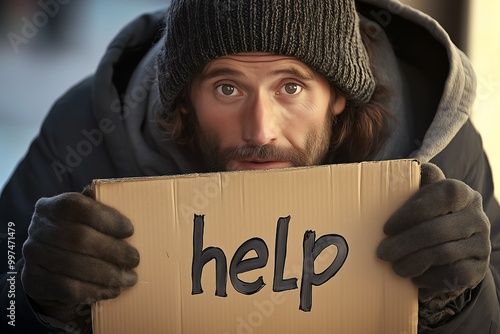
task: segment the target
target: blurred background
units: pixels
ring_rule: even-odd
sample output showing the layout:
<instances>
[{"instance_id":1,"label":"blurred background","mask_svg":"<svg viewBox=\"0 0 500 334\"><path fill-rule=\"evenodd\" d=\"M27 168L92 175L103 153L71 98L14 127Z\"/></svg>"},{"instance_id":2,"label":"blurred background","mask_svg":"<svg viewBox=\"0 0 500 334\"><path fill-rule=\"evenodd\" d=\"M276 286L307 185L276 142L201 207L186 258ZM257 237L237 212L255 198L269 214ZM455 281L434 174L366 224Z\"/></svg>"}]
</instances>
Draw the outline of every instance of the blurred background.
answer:
<instances>
[{"instance_id":1,"label":"blurred background","mask_svg":"<svg viewBox=\"0 0 500 334\"><path fill-rule=\"evenodd\" d=\"M165 8L171 0L0 0L0 189L2 189L17 164L27 151L29 144L37 134L44 117L54 102L71 87L92 73L96 68L107 46L118 32L129 22L141 14ZM38 20L37 24L41 27L36 34L27 29L22 31L26 19L32 23L34 18ZM10 32L30 37L27 42L7 37ZM39 3L57 3L60 7L50 6L48 11L42 9ZM44 16L38 12L43 11L52 16L50 21L42 25ZM16 51L11 45L18 46Z\"/></svg>"},{"instance_id":2,"label":"blurred background","mask_svg":"<svg viewBox=\"0 0 500 334\"><path fill-rule=\"evenodd\" d=\"M73 85L93 72L110 41L124 25L142 13L164 8L169 4L169 0L14 0L0 0L0 188L2 188L17 164L26 152L31 141L35 137L44 118L54 101ZM494 171L494 177L498 184L496 194L500 198L500 149L499 141L500 108L500 26L494 23L500 10L500 0L400 0L405 3L426 12L435 18L447 29L452 39L472 59L478 79L478 96L472 120L483 136L484 145ZM40 28L33 25L34 19ZM29 29L30 22L33 29Z\"/></svg>"}]
</instances>

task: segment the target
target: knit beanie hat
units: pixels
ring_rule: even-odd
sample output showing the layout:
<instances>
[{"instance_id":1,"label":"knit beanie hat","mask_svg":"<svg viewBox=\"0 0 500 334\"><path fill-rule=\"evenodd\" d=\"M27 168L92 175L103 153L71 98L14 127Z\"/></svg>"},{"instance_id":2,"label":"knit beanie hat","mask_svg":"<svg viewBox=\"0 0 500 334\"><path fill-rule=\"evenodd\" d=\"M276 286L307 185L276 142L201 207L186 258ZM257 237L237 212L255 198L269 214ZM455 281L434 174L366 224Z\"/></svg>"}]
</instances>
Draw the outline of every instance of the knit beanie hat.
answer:
<instances>
[{"instance_id":1,"label":"knit beanie hat","mask_svg":"<svg viewBox=\"0 0 500 334\"><path fill-rule=\"evenodd\" d=\"M166 111L170 111L179 93L208 62L221 56L243 52L266 52L295 57L321 74L353 104L362 104L369 100L375 88L375 80L371 71L368 57L359 32L359 20L354 0L172 0L166 19L164 45L157 58L158 81L161 101Z\"/></svg>"}]
</instances>

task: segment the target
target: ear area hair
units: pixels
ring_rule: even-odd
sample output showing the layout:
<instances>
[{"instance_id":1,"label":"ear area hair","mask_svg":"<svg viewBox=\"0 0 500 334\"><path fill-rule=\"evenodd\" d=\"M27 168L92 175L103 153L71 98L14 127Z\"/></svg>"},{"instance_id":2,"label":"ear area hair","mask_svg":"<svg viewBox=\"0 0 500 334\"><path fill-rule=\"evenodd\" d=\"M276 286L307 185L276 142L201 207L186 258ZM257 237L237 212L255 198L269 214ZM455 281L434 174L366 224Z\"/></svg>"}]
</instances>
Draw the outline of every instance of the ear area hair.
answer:
<instances>
[{"instance_id":1,"label":"ear area hair","mask_svg":"<svg viewBox=\"0 0 500 334\"><path fill-rule=\"evenodd\" d=\"M176 107L178 111L179 112L184 115L188 115L193 108L190 99L190 84L191 86L190 82L179 94L176 100Z\"/></svg>"},{"instance_id":2,"label":"ear area hair","mask_svg":"<svg viewBox=\"0 0 500 334\"><path fill-rule=\"evenodd\" d=\"M333 114L333 116L337 116L341 114L345 109L347 103L347 99L341 94L337 92L334 90L332 90L332 97L331 110Z\"/></svg>"},{"instance_id":3,"label":"ear area hair","mask_svg":"<svg viewBox=\"0 0 500 334\"><path fill-rule=\"evenodd\" d=\"M184 102L185 101L178 101L178 105L177 106L180 113L185 115L189 114L188 108L186 106Z\"/></svg>"}]
</instances>

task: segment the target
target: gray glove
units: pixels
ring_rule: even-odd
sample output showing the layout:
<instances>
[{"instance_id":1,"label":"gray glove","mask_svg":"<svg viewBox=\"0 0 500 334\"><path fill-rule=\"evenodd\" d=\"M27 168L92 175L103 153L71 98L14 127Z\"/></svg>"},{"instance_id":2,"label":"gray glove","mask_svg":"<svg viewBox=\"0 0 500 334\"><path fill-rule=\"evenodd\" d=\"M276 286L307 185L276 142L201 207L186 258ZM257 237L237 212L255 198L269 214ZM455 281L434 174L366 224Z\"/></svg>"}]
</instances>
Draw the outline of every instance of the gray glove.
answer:
<instances>
[{"instance_id":1,"label":"gray glove","mask_svg":"<svg viewBox=\"0 0 500 334\"><path fill-rule=\"evenodd\" d=\"M490 222L483 210L481 195L459 180L446 179L441 170L433 164L422 164L422 175L421 188L398 210L389 218L384 227L384 231L387 236L380 244L377 250L377 257L391 263L395 272L402 277L411 278L415 285L419 287L420 317L428 326L440 325L461 309L467 301L467 294L483 280L489 267L489 258L491 250L490 237Z\"/></svg>"},{"instance_id":2,"label":"gray glove","mask_svg":"<svg viewBox=\"0 0 500 334\"><path fill-rule=\"evenodd\" d=\"M89 305L95 301L117 297L123 288L133 286L137 281L137 276L133 269L139 264L139 252L122 239L133 235L133 227L130 220L116 210L82 194L76 193L66 193L50 198L42 198L37 202L28 233L28 238L22 247L25 262L21 278L25 293L35 302L34 308L41 313L67 323L70 322L79 325L83 322L90 323Z\"/></svg>"}]
</instances>

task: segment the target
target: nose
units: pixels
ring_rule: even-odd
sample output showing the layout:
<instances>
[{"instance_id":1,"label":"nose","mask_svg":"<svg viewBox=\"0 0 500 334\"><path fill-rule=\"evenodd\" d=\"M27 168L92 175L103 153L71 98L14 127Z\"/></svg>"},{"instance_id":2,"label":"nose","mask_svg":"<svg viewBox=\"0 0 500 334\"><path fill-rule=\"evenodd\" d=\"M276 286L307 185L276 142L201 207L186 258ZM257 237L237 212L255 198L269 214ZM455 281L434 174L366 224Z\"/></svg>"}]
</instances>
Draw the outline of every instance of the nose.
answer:
<instances>
[{"instance_id":1,"label":"nose","mask_svg":"<svg viewBox=\"0 0 500 334\"><path fill-rule=\"evenodd\" d=\"M248 106L245 111L243 133L243 139L248 144L258 146L262 146L271 143L277 139L278 131L278 107L271 97L264 94L260 94L250 101Z\"/></svg>"}]
</instances>

